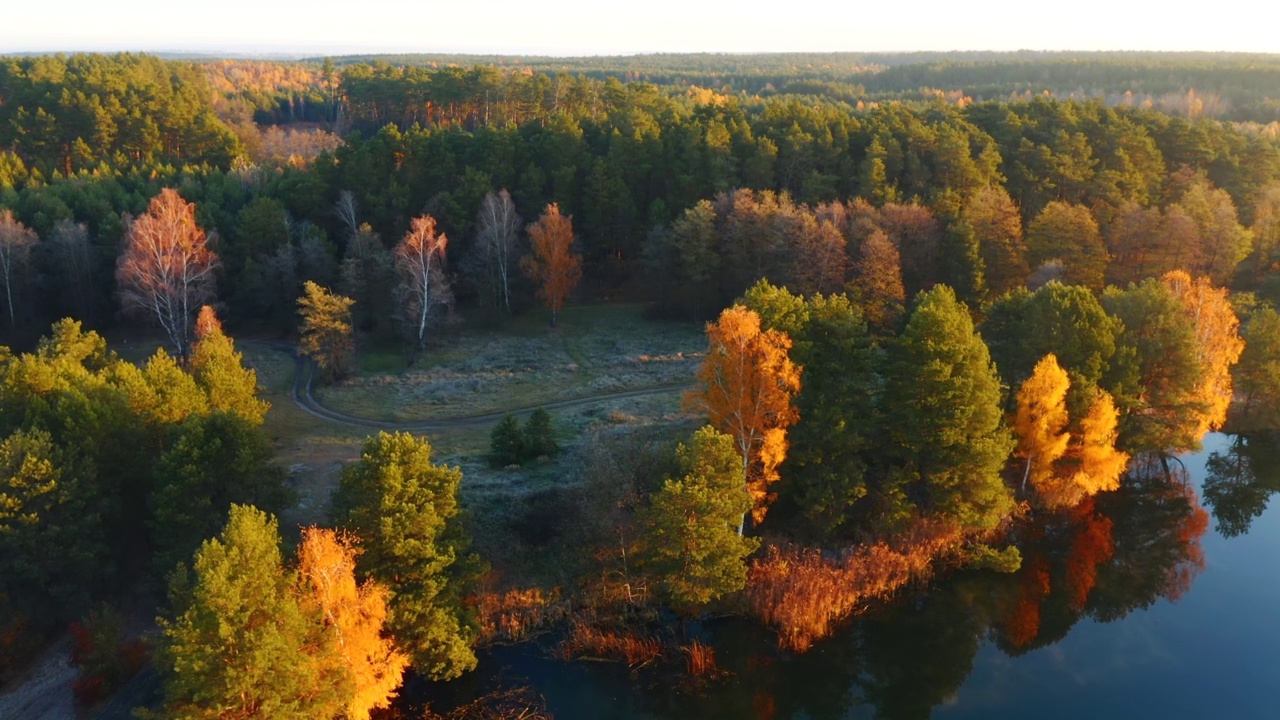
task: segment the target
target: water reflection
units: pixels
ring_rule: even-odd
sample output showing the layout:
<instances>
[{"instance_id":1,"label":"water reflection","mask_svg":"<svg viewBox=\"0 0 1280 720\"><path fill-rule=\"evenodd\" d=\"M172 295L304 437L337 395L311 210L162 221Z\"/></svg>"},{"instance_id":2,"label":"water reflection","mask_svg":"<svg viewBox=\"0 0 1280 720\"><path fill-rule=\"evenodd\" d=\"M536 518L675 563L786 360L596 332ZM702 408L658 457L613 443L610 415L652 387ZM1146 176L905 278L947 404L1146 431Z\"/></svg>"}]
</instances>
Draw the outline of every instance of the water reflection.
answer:
<instances>
[{"instance_id":1,"label":"water reflection","mask_svg":"<svg viewBox=\"0 0 1280 720\"><path fill-rule=\"evenodd\" d=\"M1280 490L1280 450L1273 436L1260 435L1256 436L1235 436L1226 453L1213 452L1206 461L1206 474L1203 484L1204 501L1212 510L1216 523L1214 529L1225 537L1235 537L1247 533L1254 519L1263 513L1272 494Z\"/></svg>"},{"instance_id":2,"label":"water reflection","mask_svg":"<svg viewBox=\"0 0 1280 720\"><path fill-rule=\"evenodd\" d=\"M1035 672L1046 660L1032 651L1059 644L1081 622L1114 623L1163 599L1178 601L1206 566L1201 542L1209 523L1186 468L1176 460L1151 459L1137 464L1118 491L1102 494L1069 511L1040 514L1019 529L1016 539L1025 561L1018 573L961 572L904 594L896 601L861 617L802 656L779 652L773 634L743 620L724 620L688 628L713 645L725 678L694 686L675 669L630 671L616 664L558 662L534 645L500 649L487 657L478 676L525 677L545 698L549 711L562 720L581 718L811 718L815 720L876 717L892 720L926 718L945 707L949 714L973 713L961 694L981 652L983 673L990 673L992 654L1006 659L996 665L1006 669L1022 663L1019 673ZM1263 458L1261 445L1239 440L1210 460L1205 489L1220 527L1243 533L1280 483L1263 482L1254 468L1273 468L1265 477L1276 482L1275 458ZM1122 629L1094 625L1089 637ZM1107 655L1084 659L1104 663Z\"/></svg>"}]
</instances>

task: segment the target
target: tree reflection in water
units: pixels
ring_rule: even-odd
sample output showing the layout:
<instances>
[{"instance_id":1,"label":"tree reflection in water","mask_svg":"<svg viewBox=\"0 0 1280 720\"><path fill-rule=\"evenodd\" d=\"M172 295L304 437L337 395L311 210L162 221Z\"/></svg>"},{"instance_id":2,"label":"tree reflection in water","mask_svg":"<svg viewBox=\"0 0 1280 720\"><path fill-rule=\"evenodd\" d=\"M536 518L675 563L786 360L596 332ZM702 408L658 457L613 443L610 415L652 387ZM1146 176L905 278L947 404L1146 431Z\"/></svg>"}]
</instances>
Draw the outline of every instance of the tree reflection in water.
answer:
<instances>
[{"instance_id":1,"label":"tree reflection in water","mask_svg":"<svg viewBox=\"0 0 1280 720\"><path fill-rule=\"evenodd\" d=\"M1018 533L1024 560L1021 570L1011 575L972 572L960 573L940 585L857 622L865 670L858 683L863 699L875 706L877 718L927 718L935 707L955 694L965 681L984 638L990 638L1004 653L1015 656L1059 642L1082 617L1110 623L1163 598L1177 602L1205 566L1200 540L1207 528L1209 516L1200 506L1186 470L1177 461L1149 458L1138 460L1118 491L1102 494L1066 511L1040 514Z\"/></svg>"},{"instance_id":2,"label":"tree reflection in water","mask_svg":"<svg viewBox=\"0 0 1280 720\"><path fill-rule=\"evenodd\" d=\"M1215 530L1225 537L1236 537L1248 532L1254 519L1263 513L1271 496L1280 490L1280 452L1275 437L1267 435L1239 435L1234 437L1226 453L1213 452L1206 461L1206 476L1202 485L1205 504L1209 506L1215 519Z\"/></svg>"}]
</instances>

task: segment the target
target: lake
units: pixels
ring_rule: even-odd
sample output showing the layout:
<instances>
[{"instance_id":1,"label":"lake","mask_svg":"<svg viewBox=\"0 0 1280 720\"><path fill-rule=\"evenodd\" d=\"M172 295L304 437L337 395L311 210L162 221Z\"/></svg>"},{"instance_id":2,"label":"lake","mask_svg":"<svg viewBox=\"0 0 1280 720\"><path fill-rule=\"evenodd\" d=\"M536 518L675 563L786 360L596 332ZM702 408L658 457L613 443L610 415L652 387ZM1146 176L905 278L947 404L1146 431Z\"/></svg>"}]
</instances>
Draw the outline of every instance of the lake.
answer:
<instances>
[{"instance_id":1,"label":"lake","mask_svg":"<svg viewBox=\"0 0 1280 720\"><path fill-rule=\"evenodd\" d=\"M1204 451L1164 463L1150 462L1133 471L1120 491L1103 495L1072 512L1037 518L1017 533L1025 561L1016 575L964 572L942 577L850 622L843 630L800 657L778 651L772 634L743 620L719 621L691 628L716 648L718 663L728 676L697 686L666 673L630 670L617 663L553 661L546 649L532 644L495 649L483 655L480 670L453 684L452 694L463 697L495 685L530 684L558 720L609 718L795 718L1280 718L1280 513L1264 509L1271 494L1280 488L1280 453L1268 439L1243 440L1216 433L1206 438Z\"/></svg>"}]
</instances>

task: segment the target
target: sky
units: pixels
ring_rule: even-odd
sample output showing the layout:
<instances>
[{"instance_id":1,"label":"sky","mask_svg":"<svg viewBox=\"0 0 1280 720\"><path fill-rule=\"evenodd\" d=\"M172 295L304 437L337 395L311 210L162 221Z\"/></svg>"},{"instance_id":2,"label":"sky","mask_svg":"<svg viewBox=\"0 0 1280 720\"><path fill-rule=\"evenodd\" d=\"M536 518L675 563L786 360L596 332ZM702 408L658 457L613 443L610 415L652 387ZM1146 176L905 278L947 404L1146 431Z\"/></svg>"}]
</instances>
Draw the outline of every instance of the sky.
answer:
<instances>
[{"instance_id":1,"label":"sky","mask_svg":"<svg viewBox=\"0 0 1280 720\"><path fill-rule=\"evenodd\" d=\"M1072 2L994 0L836 1L798 0L764 3L747 0L654 0L630 2L603 0L308 0L6 0L0 14L0 53L39 51L184 51L204 53L293 53L327 55L378 52L422 52L565 55L602 55L656 52L902 51L913 50L1180 50L1280 52L1275 10L1264 0L1185 4L1179 0L1158 4L1128 0L1076 0Z\"/></svg>"}]
</instances>

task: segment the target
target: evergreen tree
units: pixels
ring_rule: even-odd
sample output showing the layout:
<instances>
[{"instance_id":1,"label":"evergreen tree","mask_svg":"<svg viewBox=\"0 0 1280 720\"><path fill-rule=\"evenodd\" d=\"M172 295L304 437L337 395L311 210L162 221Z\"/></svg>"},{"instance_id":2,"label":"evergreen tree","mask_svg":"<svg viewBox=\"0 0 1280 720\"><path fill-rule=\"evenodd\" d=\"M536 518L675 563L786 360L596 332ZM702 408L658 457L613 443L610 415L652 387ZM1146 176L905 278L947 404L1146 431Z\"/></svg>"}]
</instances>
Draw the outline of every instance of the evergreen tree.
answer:
<instances>
[{"instance_id":1,"label":"evergreen tree","mask_svg":"<svg viewBox=\"0 0 1280 720\"><path fill-rule=\"evenodd\" d=\"M304 295L298 299L298 310L302 323L299 333L299 351L316 362L318 367L331 378L340 378L350 372L354 347L351 307L355 303L352 299L331 293L313 282L307 281L304 285Z\"/></svg>"},{"instance_id":2,"label":"evergreen tree","mask_svg":"<svg viewBox=\"0 0 1280 720\"><path fill-rule=\"evenodd\" d=\"M521 431L518 421L513 415L507 414L494 428L491 433L490 448L491 463L498 468L521 463L526 456L525 435Z\"/></svg>"},{"instance_id":3,"label":"evergreen tree","mask_svg":"<svg viewBox=\"0 0 1280 720\"><path fill-rule=\"evenodd\" d=\"M523 431L525 451L528 457L535 458L543 456L551 457L558 453L559 449L552 424L550 415L543 408L538 408L529 416Z\"/></svg>"},{"instance_id":4,"label":"evergreen tree","mask_svg":"<svg viewBox=\"0 0 1280 720\"><path fill-rule=\"evenodd\" d=\"M681 445L677 452L683 477L679 480L667 479L662 489L655 494L644 516L648 532L643 553L644 564L659 580L666 598L678 608L704 605L745 586L747 570L745 560L759 545L759 539L741 537L736 530L739 520L751 508L752 502L746 491L741 461L732 437L705 426L694 434L689 445Z\"/></svg>"},{"instance_id":5,"label":"evergreen tree","mask_svg":"<svg viewBox=\"0 0 1280 720\"><path fill-rule=\"evenodd\" d=\"M471 646L472 631L461 603L462 594L478 562L465 554L469 541L462 527L456 495L462 478L461 470L432 464L430 443L406 433L380 433L366 441L360 461L345 468L333 501L332 515L336 524L355 533L365 551L357 564L362 575L379 581L389 590L389 629L399 646L409 655L416 673L432 679L451 679L474 668L477 660Z\"/></svg>"},{"instance_id":6,"label":"evergreen tree","mask_svg":"<svg viewBox=\"0 0 1280 720\"><path fill-rule=\"evenodd\" d=\"M235 412L253 425L261 425L270 404L258 398L257 376L255 370L244 367L242 354L236 351L233 340L224 333L211 307L203 306L197 319L196 330L197 341L192 350L190 369L197 383L207 393L210 406L214 411Z\"/></svg>"},{"instance_id":7,"label":"evergreen tree","mask_svg":"<svg viewBox=\"0 0 1280 720\"><path fill-rule=\"evenodd\" d=\"M1013 497L999 475L1013 447L1012 437L1002 422L1000 384L985 344L975 331L967 310L949 287L942 285L920 295L901 338L890 346L886 361L883 412L888 454L894 461L896 471L883 491L890 517L900 517L904 501L926 516L940 518L966 529L992 529L1013 508Z\"/></svg>"},{"instance_id":8,"label":"evergreen tree","mask_svg":"<svg viewBox=\"0 0 1280 720\"><path fill-rule=\"evenodd\" d=\"M304 611L295 592L297 574L283 567L276 519L252 507L232 506L227 524L218 538L206 540L194 558L190 574L175 573L172 591L173 617L161 620L162 637L158 663L168 671L164 684L164 715L177 720L217 720L228 717L253 717L307 720L338 717L352 693L351 680L331 658L338 651L335 643L320 632L321 626Z\"/></svg>"}]
</instances>

